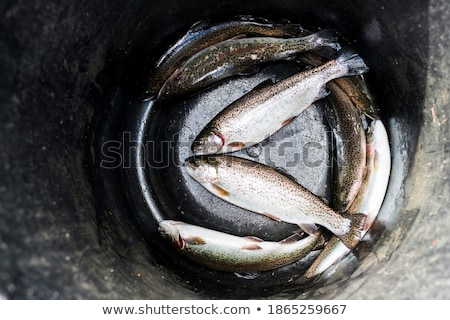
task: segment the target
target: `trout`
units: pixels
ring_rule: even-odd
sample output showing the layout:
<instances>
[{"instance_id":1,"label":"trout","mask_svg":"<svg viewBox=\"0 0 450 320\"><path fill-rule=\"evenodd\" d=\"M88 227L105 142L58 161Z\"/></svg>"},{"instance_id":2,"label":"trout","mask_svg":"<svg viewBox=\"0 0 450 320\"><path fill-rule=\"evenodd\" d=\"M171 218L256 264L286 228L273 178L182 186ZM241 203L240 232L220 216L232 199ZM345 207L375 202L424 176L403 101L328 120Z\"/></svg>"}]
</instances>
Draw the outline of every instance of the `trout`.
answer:
<instances>
[{"instance_id":1,"label":"trout","mask_svg":"<svg viewBox=\"0 0 450 320\"><path fill-rule=\"evenodd\" d=\"M360 240L360 234L366 218L364 214L340 214L330 208L318 197L292 179L271 167L249 160L238 157L223 155L215 156L201 156L191 157L185 160L185 166L187 173L209 191L224 200L243 208L266 216L277 221L282 221L299 225L306 233L313 234L318 230L316 224L323 226L340 238L349 248L353 248Z\"/></svg>"},{"instance_id":2,"label":"trout","mask_svg":"<svg viewBox=\"0 0 450 320\"><path fill-rule=\"evenodd\" d=\"M324 240L319 231L300 240L297 233L279 242L265 241L256 237L252 236L241 237L178 221L170 220L164 220L159 223L159 231L163 237L170 241L175 248L183 255L199 264L215 270L229 272L257 272L275 269L292 263L300 259L318 247L323 244Z\"/></svg>"},{"instance_id":3,"label":"trout","mask_svg":"<svg viewBox=\"0 0 450 320\"><path fill-rule=\"evenodd\" d=\"M146 98L156 96L164 83L183 62L198 52L216 43L235 37L251 36L253 35L273 37L293 37L297 36L303 32L303 28L297 24L274 24L265 20L243 17L242 18L213 25L205 21L201 21L194 24L182 38L181 38L164 53L157 62L148 84L148 88L146 94Z\"/></svg>"},{"instance_id":4,"label":"trout","mask_svg":"<svg viewBox=\"0 0 450 320\"><path fill-rule=\"evenodd\" d=\"M326 99L328 103L325 103L327 118L333 132L336 152L334 159L333 176L333 208L339 212L345 212L353 202L361 186L366 164L366 135L363 126L360 113L348 96L336 83L331 82L327 85L331 92Z\"/></svg>"},{"instance_id":5,"label":"trout","mask_svg":"<svg viewBox=\"0 0 450 320\"><path fill-rule=\"evenodd\" d=\"M166 80L159 93L158 98L159 101L176 96L192 93L212 85L222 80L232 76L248 73L258 65L263 63L289 59L302 52L322 48L330 48L333 50L339 50L340 46L337 42L337 37L334 31L328 30L324 30L305 37L284 39L271 37L256 37L240 39L232 39L220 42L204 49L195 54L174 71L174 73Z\"/></svg>"},{"instance_id":6,"label":"trout","mask_svg":"<svg viewBox=\"0 0 450 320\"><path fill-rule=\"evenodd\" d=\"M236 151L259 143L292 121L302 112L314 102L328 95L325 85L331 80L344 76L361 74L369 70L363 61L355 52L348 50L343 50L338 58L316 68L304 71L275 83L263 83L228 106L212 119L198 135L192 145L193 152L198 155L216 154Z\"/></svg>"}]
</instances>

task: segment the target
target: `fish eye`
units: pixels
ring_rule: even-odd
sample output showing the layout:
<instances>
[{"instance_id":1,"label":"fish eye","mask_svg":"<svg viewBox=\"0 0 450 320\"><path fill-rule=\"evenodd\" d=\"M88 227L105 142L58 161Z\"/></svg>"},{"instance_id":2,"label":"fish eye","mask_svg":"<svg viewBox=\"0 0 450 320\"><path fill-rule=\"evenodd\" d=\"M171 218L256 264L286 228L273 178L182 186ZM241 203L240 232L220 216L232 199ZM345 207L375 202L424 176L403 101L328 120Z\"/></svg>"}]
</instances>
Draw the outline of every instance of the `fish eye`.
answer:
<instances>
[{"instance_id":1,"label":"fish eye","mask_svg":"<svg viewBox=\"0 0 450 320\"><path fill-rule=\"evenodd\" d=\"M217 164L217 158L215 157L208 157L207 159L207 163L210 165L214 165Z\"/></svg>"},{"instance_id":2,"label":"fish eye","mask_svg":"<svg viewBox=\"0 0 450 320\"><path fill-rule=\"evenodd\" d=\"M193 161L193 165L198 168L199 166L200 168L201 163L200 159L196 158L194 158Z\"/></svg>"},{"instance_id":3,"label":"fish eye","mask_svg":"<svg viewBox=\"0 0 450 320\"><path fill-rule=\"evenodd\" d=\"M202 139L194 141L195 146L203 146L205 144L205 140Z\"/></svg>"}]
</instances>

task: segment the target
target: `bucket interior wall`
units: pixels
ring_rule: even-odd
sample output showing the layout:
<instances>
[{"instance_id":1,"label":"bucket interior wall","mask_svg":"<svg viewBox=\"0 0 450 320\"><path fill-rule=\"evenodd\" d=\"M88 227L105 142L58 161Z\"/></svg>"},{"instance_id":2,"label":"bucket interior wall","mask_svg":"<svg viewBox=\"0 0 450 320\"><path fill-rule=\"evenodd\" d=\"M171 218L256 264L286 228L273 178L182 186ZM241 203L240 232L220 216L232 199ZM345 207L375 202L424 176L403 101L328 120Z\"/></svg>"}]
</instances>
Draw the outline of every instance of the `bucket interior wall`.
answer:
<instances>
[{"instance_id":1,"label":"bucket interior wall","mask_svg":"<svg viewBox=\"0 0 450 320\"><path fill-rule=\"evenodd\" d=\"M448 117L449 113L449 31L450 5L445 0L415 1L380 1L367 3L358 1L233 1L101 1L65 1L4 1L0 6L0 94L1 108L0 143L0 298L17 299L92 299L281 298L373 298L448 298L450 249L447 229L450 223L449 206L448 154L450 150ZM392 173L386 199L374 228L340 268L335 268L307 286L285 285L290 279L244 279L207 270L180 258L158 236L156 222L147 214L156 204L148 204L145 195L127 187L139 183L133 170L105 170L100 167L99 149L107 139L123 139L123 129L137 121L146 109L138 100L144 89L151 63L195 22L208 19L215 21L238 15L251 15L278 21L285 19L312 28L334 28L359 52L370 68L367 80L391 139Z\"/></svg>"}]
</instances>

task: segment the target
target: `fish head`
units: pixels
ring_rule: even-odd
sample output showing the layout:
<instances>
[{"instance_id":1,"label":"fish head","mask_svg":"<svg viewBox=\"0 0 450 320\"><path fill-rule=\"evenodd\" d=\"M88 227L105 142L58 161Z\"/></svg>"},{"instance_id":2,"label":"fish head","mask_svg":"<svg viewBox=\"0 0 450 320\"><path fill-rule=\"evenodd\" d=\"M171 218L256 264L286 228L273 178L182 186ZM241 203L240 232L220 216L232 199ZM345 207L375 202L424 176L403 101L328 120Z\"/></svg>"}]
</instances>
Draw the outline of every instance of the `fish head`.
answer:
<instances>
[{"instance_id":1,"label":"fish head","mask_svg":"<svg viewBox=\"0 0 450 320\"><path fill-rule=\"evenodd\" d=\"M213 183L217 181L218 179L217 161L214 157L198 156L193 156L185 160L185 167L188 174L197 181L201 183L205 183L209 182Z\"/></svg>"},{"instance_id":2,"label":"fish head","mask_svg":"<svg viewBox=\"0 0 450 320\"><path fill-rule=\"evenodd\" d=\"M197 137L194 141L192 145L192 151L197 155L203 155L220 153L221 152L225 142L223 135L215 128L205 128Z\"/></svg>"},{"instance_id":3,"label":"fish head","mask_svg":"<svg viewBox=\"0 0 450 320\"><path fill-rule=\"evenodd\" d=\"M169 220L164 220L159 223L159 225L158 230L162 236L164 238L172 244L176 249L180 251L184 249L185 247L185 242L181 235L180 229L179 226L184 222Z\"/></svg>"}]
</instances>

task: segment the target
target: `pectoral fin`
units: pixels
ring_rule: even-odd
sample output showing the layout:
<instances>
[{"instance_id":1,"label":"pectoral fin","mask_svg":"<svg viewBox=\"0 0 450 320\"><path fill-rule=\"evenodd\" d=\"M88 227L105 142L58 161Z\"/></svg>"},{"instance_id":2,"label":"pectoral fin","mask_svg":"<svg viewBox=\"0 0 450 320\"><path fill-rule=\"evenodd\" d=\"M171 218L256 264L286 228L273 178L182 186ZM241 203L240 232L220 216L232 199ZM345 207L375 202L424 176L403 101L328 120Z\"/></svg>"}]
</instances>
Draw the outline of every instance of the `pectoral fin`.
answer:
<instances>
[{"instance_id":1,"label":"pectoral fin","mask_svg":"<svg viewBox=\"0 0 450 320\"><path fill-rule=\"evenodd\" d=\"M266 212L264 212L260 213L267 217L278 222L282 221L281 220L281 219L274 215Z\"/></svg>"},{"instance_id":2,"label":"pectoral fin","mask_svg":"<svg viewBox=\"0 0 450 320\"><path fill-rule=\"evenodd\" d=\"M232 142L227 145L229 148L230 146L232 150L239 150L245 147L245 143L241 142Z\"/></svg>"},{"instance_id":3,"label":"pectoral fin","mask_svg":"<svg viewBox=\"0 0 450 320\"><path fill-rule=\"evenodd\" d=\"M298 116L294 116L292 117L291 117L283 121L281 125L284 126L290 123L296 119L297 117Z\"/></svg>"},{"instance_id":4,"label":"pectoral fin","mask_svg":"<svg viewBox=\"0 0 450 320\"><path fill-rule=\"evenodd\" d=\"M211 183L212 189L214 190L212 190L217 196L222 197L226 197L230 195L230 193L226 190L220 187L215 184Z\"/></svg>"},{"instance_id":5,"label":"pectoral fin","mask_svg":"<svg viewBox=\"0 0 450 320\"><path fill-rule=\"evenodd\" d=\"M206 244L205 240L202 238L198 236L192 236L194 237L187 238L185 239L185 243L192 245L202 245Z\"/></svg>"}]
</instances>

